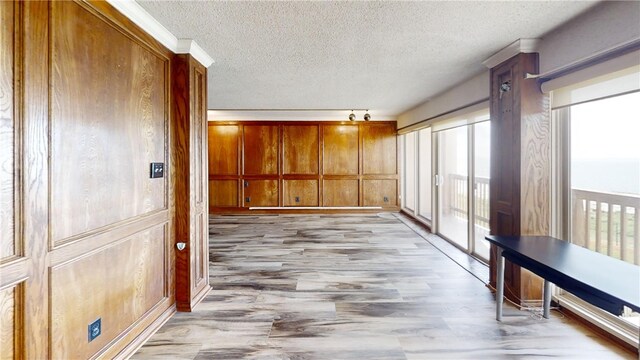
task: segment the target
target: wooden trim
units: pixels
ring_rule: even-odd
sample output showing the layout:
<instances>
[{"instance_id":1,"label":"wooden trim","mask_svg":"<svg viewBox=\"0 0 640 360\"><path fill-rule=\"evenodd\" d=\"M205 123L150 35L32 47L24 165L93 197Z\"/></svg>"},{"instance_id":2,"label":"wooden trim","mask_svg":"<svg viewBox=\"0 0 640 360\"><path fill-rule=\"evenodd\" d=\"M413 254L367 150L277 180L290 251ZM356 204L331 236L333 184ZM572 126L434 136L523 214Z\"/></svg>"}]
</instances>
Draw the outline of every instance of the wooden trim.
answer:
<instances>
[{"instance_id":1,"label":"wooden trim","mask_svg":"<svg viewBox=\"0 0 640 360\"><path fill-rule=\"evenodd\" d=\"M0 269L0 290L2 290L16 285L28 279L29 259L27 258L22 257L14 259L16 260L4 264Z\"/></svg>"},{"instance_id":2,"label":"wooden trim","mask_svg":"<svg viewBox=\"0 0 640 360\"><path fill-rule=\"evenodd\" d=\"M358 128L358 206L364 206L364 199L363 180L362 175L364 172L363 158L364 148L364 141L363 136L362 125L359 125Z\"/></svg>"},{"instance_id":3,"label":"wooden trim","mask_svg":"<svg viewBox=\"0 0 640 360\"><path fill-rule=\"evenodd\" d=\"M357 180L361 179L361 175L339 175L325 174L323 175L322 176L323 180Z\"/></svg>"},{"instance_id":4,"label":"wooden trim","mask_svg":"<svg viewBox=\"0 0 640 360\"><path fill-rule=\"evenodd\" d=\"M257 120L243 120L241 121L208 121L208 126L225 125L265 125L269 124L290 125L337 125L352 126L373 125L392 124L396 125L397 121L373 121L369 122L355 121L354 122L348 121L342 121L338 120L334 121L279 121Z\"/></svg>"},{"instance_id":5,"label":"wooden trim","mask_svg":"<svg viewBox=\"0 0 640 360\"><path fill-rule=\"evenodd\" d=\"M138 44L145 48L150 50L154 53L161 56L168 62L172 54L170 50L121 13L106 1L90 0L74 0L95 15L110 24L111 27L117 30Z\"/></svg>"},{"instance_id":6,"label":"wooden trim","mask_svg":"<svg viewBox=\"0 0 640 360\"><path fill-rule=\"evenodd\" d=\"M188 302L176 302L176 307L177 311L184 312L192 312L195 307L211 292L212 288L208 285L201 287L197 293L192 295Z\"/></svg>"},{"instance_id":7,"label":"wooden trim","mask_svg":"<svg viewBox=\"0 0 640 360\"><path fill-rule=\"evenodd\" d=\"M47 264L49 237L48 227L49 217L49 135L50 131L49 114L49 63L50 59L49 36L49 2L23 2L24 18L24 32L23 105L24 124L23 131L23 181L24 227L25 255L29 260L29 279L25 282L24 301L24 358L50 358L50 340L48 330L49 316L49 281Z\"/></svg>"},{"instance_id":8,"label":"wooden trim","mask_svg":"<svg viewBox=\"0 0 640 360\"><path fill-rule=\"evenodd\" d=\"M136 353L175 313L176 309L175 305L172 305L162 312L155 320L145 327L143 331L129 342L125 347L112 357L115 359L128 359ZM100 354L96 357L102 357L109 358L107 352ZM144 318L149 318L148 316Z\"/></svg>"},{"instance_id":9,"label":"wooden trim","mask_svg":"<svg viewBox=\"0 0 640 360\"><path fill-rule=\"evenodd\" d=\"M324 209L320 208L312 210L310 209L290 209L292 208L277 210L249 210L249 208L228 208L214 207L210 209L210 214L215 215L262 215L285 214L342 214L379 213L384 212L395 213L400 211L400 209L396 207L383 207L380 209L374 209L360 208L352 210L344 210Z\"/></svg>"},{"instance_id":10,"label":"wooden trim","mask_svg":"<svg viewBox=\"0 0 640 360\"><path fill-rule=\"evenodd\" d=\"M576 321L580 323L603 338L607 339L610 343L626 351L635 356L640 355L640 350L634 346L617 337L584 318L565 306L559 305L562 313L571 319ZM557 306L557 302L552 302Z\"/></svg>"}]
</instances>

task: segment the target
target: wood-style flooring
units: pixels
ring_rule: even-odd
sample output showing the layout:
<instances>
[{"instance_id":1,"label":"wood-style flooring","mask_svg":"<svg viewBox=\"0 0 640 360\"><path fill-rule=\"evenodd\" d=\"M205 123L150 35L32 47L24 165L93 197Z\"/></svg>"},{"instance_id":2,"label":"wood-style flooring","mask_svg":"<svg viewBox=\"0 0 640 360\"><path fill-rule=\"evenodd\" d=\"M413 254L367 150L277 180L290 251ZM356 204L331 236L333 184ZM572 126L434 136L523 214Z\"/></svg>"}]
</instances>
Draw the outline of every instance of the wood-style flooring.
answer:
<instances>
[{"instance_id":1,"label":"wood-style flooring","mask_svg":"<svg viewBox=\"0 0 640 360\"><path fill-rule=\"evenodd\" d=\"M457 263L447 256L432 244L442 240L431 234L421 236L400 220L401 215L392 213L352 215L215 216L210 219L210 279L213 290L193 313L177 313L132 358L137 359L487 359L571 358L580 359L615 359L636 357L554 310L548 321L533 313L506 304L503 323L495 322L495 297L482 281Z\"/></svg>"}]
</instances>

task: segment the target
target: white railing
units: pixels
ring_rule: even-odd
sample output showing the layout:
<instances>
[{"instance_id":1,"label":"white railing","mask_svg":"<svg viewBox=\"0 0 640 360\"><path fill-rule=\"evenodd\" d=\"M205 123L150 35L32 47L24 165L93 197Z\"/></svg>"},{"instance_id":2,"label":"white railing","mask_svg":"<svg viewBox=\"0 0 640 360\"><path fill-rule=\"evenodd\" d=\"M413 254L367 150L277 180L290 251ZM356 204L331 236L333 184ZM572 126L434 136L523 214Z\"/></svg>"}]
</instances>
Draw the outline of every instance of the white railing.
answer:
<instances>
[{"instance_id":1,"label":"white railing","mask_svg":"<svg viewBox=\"0 0 640 360\"><path fill-rule=\"evenodd\" d=\"M446 196L448 198L449 210L456 216L464 218L468 218L468 206L467 195L468 191L467 182L467 176L456 174L448 174L449 187ZM489 230L489 178L480 177L476 177L474 184L474 195L475 225Z\"/></svg>"},{"instance_id":2,"label":"white railing","mask_svg":"<svg viewBox=\"0 0 640 360\"><path fill-rule=\"evenodd\" d=\"M634 195L613 194L579 189L572 189L572 213L571 238L573 243L624 261L640 265L640 196Z\"/></svg>"}]
</instances>

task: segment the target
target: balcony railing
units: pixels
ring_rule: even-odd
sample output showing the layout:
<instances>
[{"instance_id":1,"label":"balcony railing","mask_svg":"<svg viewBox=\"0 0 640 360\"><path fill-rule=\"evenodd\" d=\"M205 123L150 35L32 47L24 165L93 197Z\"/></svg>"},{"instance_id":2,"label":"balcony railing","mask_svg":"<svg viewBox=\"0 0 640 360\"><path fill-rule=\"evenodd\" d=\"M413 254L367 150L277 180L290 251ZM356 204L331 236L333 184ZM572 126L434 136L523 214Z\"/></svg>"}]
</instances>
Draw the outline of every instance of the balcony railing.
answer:
<instances>
[{"instance_id":1,"label":"balcony railing","mask_svg":"<svg viewBox=\"0 0 640 360\"><path fill-rule=\"evenodd\" d=\"M572 189L572 216L571 237L573 243L624 261L640 265L640 195L629 195L615 194L578 189Z\"/></svg>"},{"instance_id":2,"label":"balcony railing","mask_svg":"<svg viewBox=\"0 0 640 360\"><path fill-rule=\"evenodd\" d=\"M450 211L456 216L463 218L467 218L468 214L467 187L467 176L456 174L448 174L449 190L447 195L450 206ZM485 229L489 229L489 178L481 177L475 177L474 186L474 195L475 225L479 226Z\"/></svg>"},{"instance_id":3,"label":"balcony railing","mask_svg":"<svg viewBox=\"0 0 640 360\"><path fill-rule=\"evenodd\" d=\"M578 189L572 189L572 242L584 247L640 266L640 196L634 195L615 194ZM448 187L446 197L448 211L461 218L467 218L468 214L467 187L467 176L456 174L448 174L447 183ZM476 177L474 186L476 225L489 229L489 178Z\"/></svg>"}]
</instances>

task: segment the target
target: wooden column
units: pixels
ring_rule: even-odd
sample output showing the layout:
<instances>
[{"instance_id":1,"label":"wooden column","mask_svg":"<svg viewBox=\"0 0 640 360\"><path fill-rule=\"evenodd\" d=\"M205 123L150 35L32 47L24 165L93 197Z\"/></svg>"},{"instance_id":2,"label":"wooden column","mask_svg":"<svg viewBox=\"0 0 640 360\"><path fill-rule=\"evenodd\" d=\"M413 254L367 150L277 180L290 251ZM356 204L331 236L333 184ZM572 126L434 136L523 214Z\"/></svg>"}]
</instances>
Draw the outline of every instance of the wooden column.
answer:
<instances>
[{"instance_id":1,"label":"wooden column","mask_svg":"<svg viewBox=\"0 0 640 360\"><path fill-rule=\"evenodd\" d=\"M491 181L490 222L491 234L500 235L549 235L550 216L549 211L550 197L549 193L550 171L550 121L548 96L541 92L535 79L525 79L527 73L538 74L538 53L521 53L491 68ZM527 271L507 262L505 268L505 296L522 305L541 299L542 280ZM491 273L489 282L495 287L496 253L492 248L490 260Z\"/></svg>"},{"instance_id":2,"label":"wooden column","mask_svg":"<svg viewBox=\"0 0 640 360\"><path fill-rule=\"evenodd\" d=\"M210 290L208 271L208 198L207 148L206 89L206 69L189 55L179 55L173 56L172 65L173 117L172 135L173 153L171 173L176 177L174 194L175 198L176 264L176 306L179 311L191 311L196 304L201 301ZM180 249L184 243L184 249Z\"/></svg>"}]
</instances>

